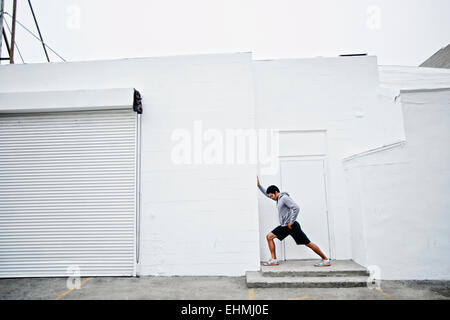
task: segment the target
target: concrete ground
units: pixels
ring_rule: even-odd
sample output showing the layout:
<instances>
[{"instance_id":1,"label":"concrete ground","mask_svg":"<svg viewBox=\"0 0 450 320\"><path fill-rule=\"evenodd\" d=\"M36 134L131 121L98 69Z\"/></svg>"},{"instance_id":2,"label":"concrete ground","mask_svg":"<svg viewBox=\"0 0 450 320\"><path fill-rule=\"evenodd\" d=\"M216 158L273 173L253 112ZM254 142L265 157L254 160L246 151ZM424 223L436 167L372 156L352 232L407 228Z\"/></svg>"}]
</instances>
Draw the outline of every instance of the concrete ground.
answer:
<instances>
[{"instance_id":1,"label":"concrete ground","mask_svg":"<svg viewBox=\"0 0 450 320\"><path fill-rule=\"evenodd\" d=\"M67 278L32 278L0 279L0 300L47 299L73 299L77 300L108 299L163 299L193 299L220 300L224 299L237 300L286 300L319 300L328 299L361 300L418 299L423 300L450 299L449 281L382 281L379 288L260 288L250 289L246 287L245 277L142 277L138 278L118 277L94 277L90 278L81 278L80 289L67 289Z\"/></svg>"}]
</instances>

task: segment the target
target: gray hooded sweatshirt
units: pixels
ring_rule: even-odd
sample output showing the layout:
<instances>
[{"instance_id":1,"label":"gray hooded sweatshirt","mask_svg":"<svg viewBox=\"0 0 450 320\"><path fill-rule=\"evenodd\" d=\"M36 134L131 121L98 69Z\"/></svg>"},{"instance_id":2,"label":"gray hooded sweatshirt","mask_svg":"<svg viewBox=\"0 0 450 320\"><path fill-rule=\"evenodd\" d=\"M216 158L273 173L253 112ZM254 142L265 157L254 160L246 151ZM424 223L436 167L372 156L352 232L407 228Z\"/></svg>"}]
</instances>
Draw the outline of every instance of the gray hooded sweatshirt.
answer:
<instances>
[{"instance_id":1,"label":"gray hooded sweatshirt","mask_svg":"<svg viewBox=\"0 0 450 320\"><path fill-rule=\"evenodd\" d=\"M292 199L287 192L281 192L277 200L276 199L279 216L279 221L281 226L287 226L287 224L295 222L297 217L299 213L299 207ZM259 185L258 187L263 194L270 199L269 195L266 193L266 189Z\"/></svg>"}]
</instances>

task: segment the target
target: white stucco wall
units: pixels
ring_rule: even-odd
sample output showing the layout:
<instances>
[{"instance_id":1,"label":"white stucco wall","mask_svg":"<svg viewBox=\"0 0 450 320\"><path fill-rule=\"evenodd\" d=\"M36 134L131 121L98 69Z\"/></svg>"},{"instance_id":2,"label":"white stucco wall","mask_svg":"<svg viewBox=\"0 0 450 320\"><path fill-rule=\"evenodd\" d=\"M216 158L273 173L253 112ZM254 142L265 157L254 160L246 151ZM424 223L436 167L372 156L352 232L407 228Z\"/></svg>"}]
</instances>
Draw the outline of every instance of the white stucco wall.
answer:
<instances>
[{"instance_id":1,"label":"white stucco wall","mask_svg":"<svg viewBox=\"0 0 450 320\"><path fill-rule=\"evenodd\" d=\"M273 228L278 221L276 209L272 201L258 195L254 180L258 172L256 164L216 165L176 165L171 161L172 141L171 136L175 129L185 129L193 133L194 124L200 119L203 130L214 129L221 133L228 129L269 129L323 132L326 149L328 205L332 235L332 259L353 259L365 265L375 264L380 266L384 278L441 277L448 274L448 269L431 270L438 261L437 252L448 251L447 229L444 209L448 210L448 201L443 196L442 190L448 190L448 169L443 165L448 163L448 128L448 91L403 92L400 99L393 68L379 78L376 56L251 61L251 53L237 53L145 58L103 61L0 66L0 92L42 92L58 90L83 90L125 88L136 88L143 95L141 181L140 262L137 269L139 275L244 275L245 271L259 269L259 260L268 258L268 250L263 237L269 231L264 224L259 224L260 216L273 216ZM353 158L343 165L342 158L406 139L407 145L400 143L384 151ZM265 186L279 183L277 175L260 177ZM410 235L422 230L424 241L408 242ZM289 140L283 150L294 150L297 142ZM416 89L409 69L406 75L411 88ZM400 258L412 264L407 268L397 262ZM431 209L430 220L424 223L424 214ZM401 254L394 252L391 243L403 250ZM417 262L421 256L429 258L430 262ZM318 146L311 141L312 154ZM428 187L425 200L422 186ZM442 73L432 75L442 80ZM380 230L385 237L379 242Z\"/></svg>"},{"instance_id":2,"label":"white stucco wall","mask_svg":"<svg viewBox=\"0 0 450 320\"><path fill-rule=\"evenodd\" d=\"M266 60L254 61L254 66L258 128L272 128L282 130L326 130L327 164L328 169L327 176L328 206L332 240L332 258L341 259L352 259L350 219L347 204L342 159L348 155L403 139L403 132L400 108L392 103L379 88L377 61L375 56L354 57ZM277 224L276 209L270 201L260 194L259 199L260 217L274 216L272 223ZM264 185L279 184L279 177L275 175L261 177ZM267 245L261 245L261 257L269 258ZM268 223L261 231L262 237L271 230Z\"/></svg>"},{"instance_id":3,"label":"white stucco wall","mask_svg":"<svg viewBox=\"0 0 450 320\"><path fill-rule=\"evenodd\" d=\"M446 254L450 249L450 235L449 218L450 203L448 195L450 191L450 149L450 89L427 89L423 90L404 90L399 94L404 118L405 135L406 141L385 149L354 156L344 161L346 174L351 216L353 259L366 266L378 266L382 279L450 279L450 259Z\"/></svg>"},{"instance_id":4,"label":"white stucco wall","mask_svg":"<svg viewBox=\"0 0 450 320\"><path fill-rule=\"evenodd\" d=\"M175 129L186 129L192 133L194 121L200 120L204 129L213 128L221 131L234 128L254 128L255 116L251 62L251 53L213 54L83 62L15 65L0 65L0 92L25 92L63 90L134 88L141 92L143 107L142 124L140 260L137 270L140 275L244 275L246 270L257 270L259 266L259 239L257 198L255 186L256 164L240 165L176 165L171 160L172 141L170 136Z\"/></svg>"},{"instance_id":5,"label":"white stucco wall","mask_svg":"<svg viewBox=\"0 0 450 320\"><path fill-rule=\"evenodd\" d=\"M450 87L450 69L403 66L379 66L379 72L380 86L384 88L403 89L427 89L446 88Z\"/></svg>"}]
</instances>

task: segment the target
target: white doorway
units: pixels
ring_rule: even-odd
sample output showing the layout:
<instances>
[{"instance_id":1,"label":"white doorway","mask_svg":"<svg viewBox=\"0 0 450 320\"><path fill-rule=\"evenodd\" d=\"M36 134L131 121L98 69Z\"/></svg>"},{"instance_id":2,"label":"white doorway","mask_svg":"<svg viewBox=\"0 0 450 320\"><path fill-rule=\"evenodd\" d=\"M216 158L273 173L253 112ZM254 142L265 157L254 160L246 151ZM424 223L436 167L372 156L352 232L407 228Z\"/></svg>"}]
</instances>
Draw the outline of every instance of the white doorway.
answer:
<instances>
[{"instance_id":1,"label":"white doorway","mask_svg":"<svg viewBox=\"0 0 450 320\"><path fill-rule=\"evenodd\" d=\"M300 224L303 231L313 243L317 244L326 255L330 257L330 235L329 231L326 186L326 175L325 159L318 158L314 159L306 157L288 157L286 158L280 157L281 190L289 193L291 197L300 207L300 211L297 220ZM282 247L283 255L285 260L298 259L314 259L319 258L312 250L305 246L297 245L291 236L282 241Z\"/></svg>"},{"instance_id":2,"label":"white doorway","mask_svg":"<svg viewBox=\"0 0 450 320\"><path fill-rule=\"evenodd\" d=\"M280 131L279 148L279 169L274 175L260 176L261 184L266 188L273 184L278 186L281 190L289 193L292 198L300 207L300 211L297 220L310 240L319 246L326 255L333 259L334 252L333 247L333 231L331 215L328 209L327 186L327 145L326 130L290 130ZM259 199L260 244L261 261L270 260L270 252L267 245L266 234L279 225L277 209L275 202L260 194ZM316 259L320 257L306 246L296 244L293 238L289 236L282 241L275 240L277 259Z\"/></svg>"}]
</instances>

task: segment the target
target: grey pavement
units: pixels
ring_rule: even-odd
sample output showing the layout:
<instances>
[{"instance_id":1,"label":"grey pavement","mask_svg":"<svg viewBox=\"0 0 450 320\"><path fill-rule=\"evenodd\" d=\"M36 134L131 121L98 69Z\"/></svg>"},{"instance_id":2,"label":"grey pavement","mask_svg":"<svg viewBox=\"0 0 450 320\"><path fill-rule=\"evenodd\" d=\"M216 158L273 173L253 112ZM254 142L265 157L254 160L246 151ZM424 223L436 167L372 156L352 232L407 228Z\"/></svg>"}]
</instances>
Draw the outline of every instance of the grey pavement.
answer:
<instances>
[{"instance_id":1,"label":"grey pavement","mask_svg":"<svg viewBox=\"0 0 450 320\"><path fill-rule=\"evenodd\" d=\"M326 299L341 300L390 300L417 299L421 300L450 299L449 281L382 281L380 288L276 288L247 288L245 277L147 277L103 277L81 278L81 289L67 289L67 278L30 278L0 279L0 300L54 299L97 300L134 299L162 300L169 299L183 300L188 299L206 299L219 300L226 299L249 300L286 300L322 300Z\"/></svg>"}]
</instances>

